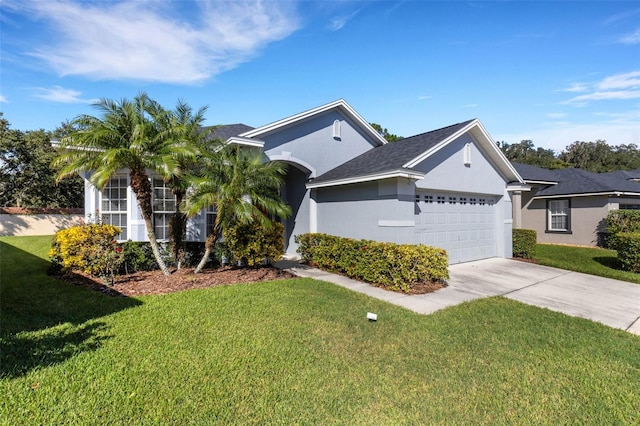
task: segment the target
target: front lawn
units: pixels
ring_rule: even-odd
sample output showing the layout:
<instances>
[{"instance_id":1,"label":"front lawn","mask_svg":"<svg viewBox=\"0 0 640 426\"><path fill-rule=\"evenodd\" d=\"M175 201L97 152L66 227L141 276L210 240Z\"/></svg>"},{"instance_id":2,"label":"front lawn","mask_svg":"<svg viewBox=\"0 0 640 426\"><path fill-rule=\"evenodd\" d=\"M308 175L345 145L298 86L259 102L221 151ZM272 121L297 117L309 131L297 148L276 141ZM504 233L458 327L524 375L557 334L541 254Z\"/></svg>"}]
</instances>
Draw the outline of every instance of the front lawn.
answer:
<instances>
[{"instance_id":1,"label":"front lawn","mask_svg":"<svg viewBox=\"0 0 640 426\"><path fill-rule=\"evenodd\" d=\"M113 298L45 276L48 239L43 237L0 237L0 305L1 311L0 424L446 424L640 424L640 338L623 331L502 298L483 299L423 316L322 281L298 279L185 291L162 296ZM367 311L378 313L378 322L367 322Z\"/></svg>"},{"instance_id":2,"label":"front lawn","mask_svg":"<svg viewBox=\"0 0 640 426\"><path fill-rule=\"evenodd\" d=\"M559 245L543 244L538 244L536 250L536 260L542 265L550 266L573 271L631 282L636 283L640 283L640 274L621 270L618 263L616 251L594 247L579 247Z\"/></svg>"}]
</instances>

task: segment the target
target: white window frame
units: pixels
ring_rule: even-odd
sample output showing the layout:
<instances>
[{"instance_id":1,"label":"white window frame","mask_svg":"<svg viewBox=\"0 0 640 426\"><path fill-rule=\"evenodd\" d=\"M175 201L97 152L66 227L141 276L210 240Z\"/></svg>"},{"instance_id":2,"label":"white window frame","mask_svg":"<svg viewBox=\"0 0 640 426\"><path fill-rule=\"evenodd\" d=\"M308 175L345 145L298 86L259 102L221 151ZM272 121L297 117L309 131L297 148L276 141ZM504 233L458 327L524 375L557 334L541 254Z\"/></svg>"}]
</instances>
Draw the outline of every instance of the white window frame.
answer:
<instances>
[{"instance_id":1,"label":"white window frame","mask_svg":"<svg viewBox=\"0 0 640 426\"><path fill-rule=\"evenodd\" d=\"M156 176L152 178L152 194L153 220L154 232L158 241L168 241L170 238L170 222L171 218L175 212L176 198L171 189L162 178Z\"/></svg>"},{"instance_id":2,"label":"white window frame","mask_svg":"<svg viewBox=\"0 0 640 426\"><path fill-rule=\"evenodd\" d=\"M212 232L213 226L215 222L217 214L217 209L215 206L211 206L205 209L205 236L209 236Z\"/></svg>"},{"instance_id":3,"label":"white window frame","mask_svg":"<svg viewBox=\"0 0 640 426\"><path fill-rule=\"evenodd\" d=\"M114 175L109 180L107 184L100 193L99 202L100 207L99 211L101 223L112 225L119 227L122 232L115 238L120 241L126 241L128 238L128 213L127 209L128 199L128 188L129 184L127 175Z\"/></svg>"},{"instance_id":4,"label":"white window frame","mask_svg":"<svg viewBox=\"0 0 640 426\"><path fill-rule=\"evenodd\" d=\"M547 230L553 232L568 232L571 230L570 211L570 203L569 199L554 199L548 200L547 209ZM559 219L557 218L563 219L564 227L554 224L554 219Z\"/></svg>"}]
</instances>

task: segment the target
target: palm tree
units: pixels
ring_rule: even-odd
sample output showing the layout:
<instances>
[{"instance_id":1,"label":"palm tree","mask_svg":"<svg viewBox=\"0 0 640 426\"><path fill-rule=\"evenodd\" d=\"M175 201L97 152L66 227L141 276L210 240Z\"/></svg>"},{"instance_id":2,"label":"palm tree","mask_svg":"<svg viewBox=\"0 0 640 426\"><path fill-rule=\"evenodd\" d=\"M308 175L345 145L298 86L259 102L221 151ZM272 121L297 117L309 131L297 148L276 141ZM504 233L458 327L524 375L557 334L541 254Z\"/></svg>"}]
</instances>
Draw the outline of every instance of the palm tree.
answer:
<instances>
[{"instance_id":1,"label":"palm tree","mask_svg":"<svg viewBox=\"0 0 640 426\"><path fill-rule=\"evenodd\" d=\"M157 125L156 119L161 120L166 113L158 103L150 99L143 91L131 101L125 99L118 101L103 98L93 105L102 113L100 118L89 115L79 115L71 123L79 129L61 140L62 153L54 160L54 164L62 167L57 175L58 180L82 172L91 171L89 181L100 190L104 189L110 178L120 170L126 169L129 174L131 188L135 195L146 226L147 235L156 261L165 275L170 273L161 255L152 222L152 189L147 169L166 177L180 174L177 162L178 158L194 154L191 148L177 144L170 138L163 137Z\"/></svg>"},{"instance_id":2,"label":"palm tree","mask_svg":"<svg viewBox=\"0 0 640 426\"><path fill-rule=\"evenodd\" d=\"M202 125L207 107L203 107L194 113L192 108L183 101L179 100L174 110L164 114L160 110L155 116L161 130L161 137L171 141L176 146L190 149L189 155L185 155L184 150L176 153L175 161L176 169L169 174L162 176L166 184L170 189L175 197L175 212L171 217L169 222L170 250L175 257L177 269L180 269L184 256L185 249L184 244L184 238L186 233L187 217L182 209L185 197L189 187L189 182L186 174L198 166L199 148L203 146L213 128L204 129Z\"/></svg>"},{"instance_id":3,"label":"palm tree","mask_svg":"<svg viewBox=\"0 0 640 426\"><path fill-rule=\"evenodd\" d=\"M285 170L284 164L273 162L265 163L263 154L259 150L243 148L232 145L227 145L202 157L205 164L202 175L191 179L193 190L187 201L187 214L194 215L208 207L216 207L216 215L213 227L206 239L204 256L193 273L199 273L207 262L212 251L224 231L237 223L245 224L257 221L267 229L272 225L269 215L286 219L291 213L291 208L281 199L279 192Z\"/></svg>"}]
</instances>

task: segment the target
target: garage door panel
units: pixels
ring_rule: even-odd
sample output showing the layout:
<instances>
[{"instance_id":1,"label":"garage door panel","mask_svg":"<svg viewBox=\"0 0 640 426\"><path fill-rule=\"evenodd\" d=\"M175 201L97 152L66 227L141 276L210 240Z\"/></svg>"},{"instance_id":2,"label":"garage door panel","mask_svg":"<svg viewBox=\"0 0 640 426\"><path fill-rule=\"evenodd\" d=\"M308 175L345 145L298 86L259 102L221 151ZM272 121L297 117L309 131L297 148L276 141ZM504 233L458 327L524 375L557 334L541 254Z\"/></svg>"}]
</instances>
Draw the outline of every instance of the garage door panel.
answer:
<instances>
[{"instance_id":1,"label":"garage door panel","mask_svg":"<svg viewBox=\"0 0 640 426\"><path fill-rule=\"evenodd\" d=\"M419 192L416 197L416 232L417 240L424 244L443 248L448 251L450 263L456 263L496 256L497 251L496 236L496 206L494 197L476 194L441 194L429 192Z\"/></svg>"}]
</instances>

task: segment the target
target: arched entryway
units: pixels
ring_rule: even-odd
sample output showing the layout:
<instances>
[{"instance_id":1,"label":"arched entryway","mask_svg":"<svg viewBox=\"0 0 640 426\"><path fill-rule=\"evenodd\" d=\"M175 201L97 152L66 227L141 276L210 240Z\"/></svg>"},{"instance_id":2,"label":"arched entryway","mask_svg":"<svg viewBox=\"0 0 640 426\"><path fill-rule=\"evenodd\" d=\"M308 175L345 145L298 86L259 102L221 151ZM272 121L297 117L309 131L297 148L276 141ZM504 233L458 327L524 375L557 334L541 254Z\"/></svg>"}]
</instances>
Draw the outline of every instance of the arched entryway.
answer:
<instances>
[{"instance_id":1,"label":"arched entryway","mask_svg":"<svg viewBox=\"0 0 640 426\"><path fill-rule=\"evenodd\" d=\"M272 158L272 161L278 161L286 164L286 171L281 192L281 196L287 203L291 207L292 213L290 217L282 221L285 229L284 242L284 253L288 255L295 255L297 246L295 243L295 235L310 232L311 228L310 224L311 216L309 195L310 191L306 188L306 184L310 178L315 177L315 172L309 165L291 158L286 159Z\"/></svg>"}]
</instances>

